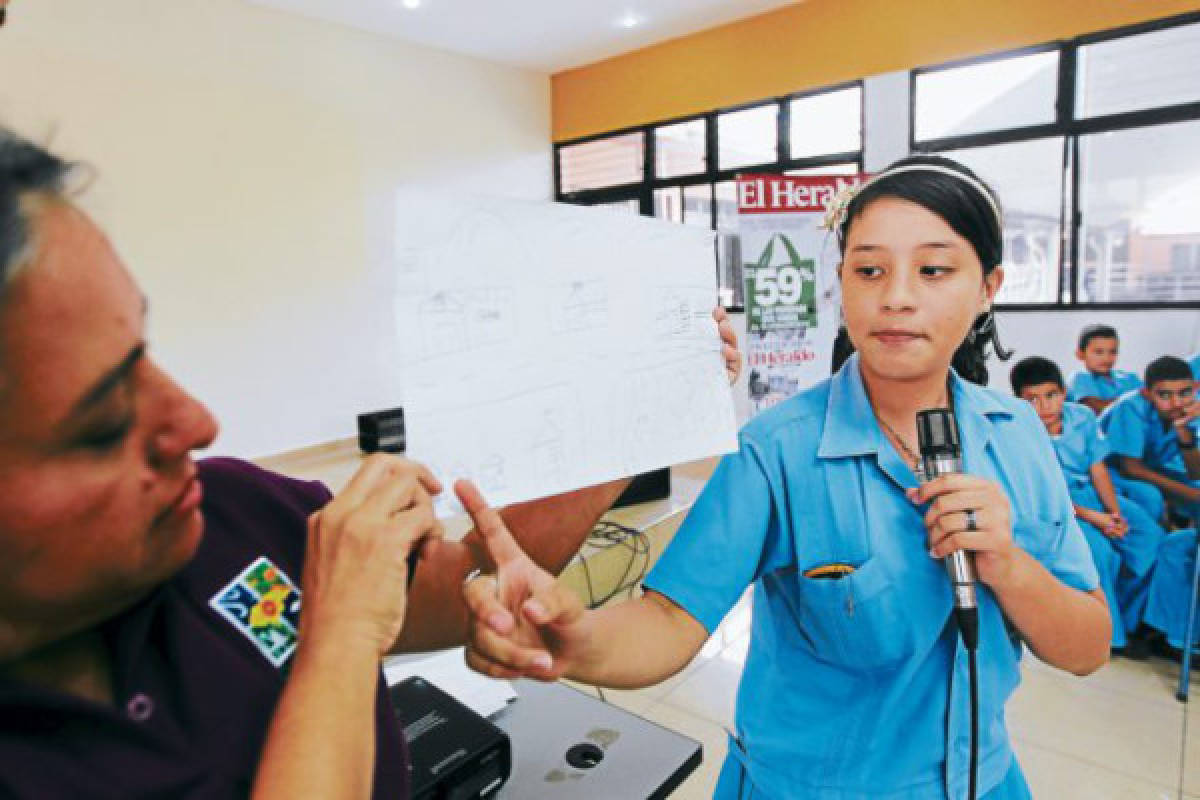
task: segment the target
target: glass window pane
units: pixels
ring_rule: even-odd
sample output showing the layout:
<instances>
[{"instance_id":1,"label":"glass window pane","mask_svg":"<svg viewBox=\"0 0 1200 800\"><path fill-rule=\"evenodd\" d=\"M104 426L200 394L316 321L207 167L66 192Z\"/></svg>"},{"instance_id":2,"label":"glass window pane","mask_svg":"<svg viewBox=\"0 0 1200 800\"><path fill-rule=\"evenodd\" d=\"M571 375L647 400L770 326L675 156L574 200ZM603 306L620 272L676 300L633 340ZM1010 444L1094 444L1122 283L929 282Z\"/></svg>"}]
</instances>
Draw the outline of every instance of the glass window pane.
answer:
<instances>
[{"instance_id":1,"label":"glass window pane","mask_svg":"<svg viewBox=\"0 0 1200 800\"><path fill-rule=\"evenodd\" d=\"M778 159L777 145L778 135L777 125L779 105L773 103L768 105L719 115L717 119L719 153L718 160L720 170L774 162Z\"/></svg>"},{"instance_id":2,"label":"glass window pane","mask_svg":"<svg viewBox=\"0 0 1200 800\"><path fill-rule=\"evenodd\" d=\"M1008 144L951 151L944 154L969 167L999 194L1004 218L1004 282L997 298L998 303L1053 303L1056 297L1060 259L1063 176L1063 139L1057 137Z\"/></svg>"},{"instance_id":3,"label":"glass window pane","mask_svg":"<svg viewBox=\"0 0 1200 800\"><path fill-rule=\"evenodd\" d=\"M740 308L744 306L743 265L742 261L740 236L735 233L717 232L718 297L722 305L727 308Z\"/></svg>"},{"instance_id":4,"label":"glass window pane","mask_svg":"<svg viewBox=\"0 0 1200 800\"><path fill-rule=\"evenodd\" d=\"M790 102L790 140L791 158L795 159L821 155L861 150L862 99L860 86L796 99Z\"/></svg>"},{"instance_id":5,"label":"glass window pane","mask_svg":"<svg viewBox=\"0 0 1200 800\"><path fill-rule=\"evenodd\" d=\"M683 223L683 207L681 190L678 186L654 190L654 217L678 223Z\"/></svg>"},{"instance_id":6,"label":"glass window pane","mask_svg":"<svg viewBox=\"0 0 1200 800\"><path fill-rule=\"evenodd\" d=\"M566 193L642 181L644 173L644 138L641 131L559 148L561 191Z\"/></svg>"},{"instance_id":7,"label":"glass window pane","mask_svg":"<svg viewBox=\"0 0 1200 800\"><path fill-rule=\"evenodd\" d=\"M1058 51L1048 51L920 74L916 78L915 135L917 141L1054 122L1057 88Z\"/></svg>"},{"instance_id":8,"label":"glass window pane","mask_svg":"<svg viewBox=\"0 0 1200 800\"><path fill-rule=\"evenodd\" d=\"M744 303L743 278L740 235L738 234L737 193L735 181L725 181L715 184L716 202L717 251L718 267L718 290L721 304L727 307L742 307Z\"/></svg>"},{"instance_id":9,"label":"glass window pane","mask_svg":"<svg viewBox=\"0 0 1200 800\"><path fill-rule=\"evenodd\" d=\"M1200 150L1195 144L1200 138L1200 120L1083 136L1080 140L1080 204L1081 216L1078 288L1080 302L1179 302L1200 300L1200 266L1195 255L1200 244Z\"/></svg>"},{"instance_id":10,"label":"glass window pane","mask_svg":"<svg viewBox=\"0 0 1200 800\"><path fill-rule=\"evenodd\" d=\"M857 162L841 162L839 163L816 167L800 168L785 170L783 174L791 176L834 175L855 175L860 172Z\"/></svg>"},{"instance_id":11,"label":"glass window pane","mask_svg":"<svg viewBox=\"0 0 1200 800\"><path fill-rule=\"evenodd\" d=\"M702 184L683 188L683 220L685 224L712 229L712 189L710 184Z\"/></svg>"},{"instance_id":12,"label":"glass window pane","mask_svg":"<svg viewBox=\"0 0 1200 800\"><path fill-rule=\"evenodd\" d=\"M704 119L700 119L657 128L654 132L655 146L656 178L668 178L699 173L706 169L706 127Z\"/></svg>"},{"instance_id":13,"label":"glass window pane","mask_svg":"<svg viewBox=\"0 0 1200 800\"><path fill-rule=\"evenodd\" d=\"M638 199L634 198L625 200L592 204L592 207L600 208L628 215L636 215L640 214L640 203Z\"/></svg>"},{"instance_id":14,"label":"glass window pane","mask_svg":"<svg viewBox=\"0 0 1200 800\"><path fill-rule=\"evenodd\" d=\"M716 230L734 232L738 229L738 203L736 181L721 181L715 184L715 191L717 208L716 213Z\"/></svg>"},{"instance_id":15,"label":"glass window pane","mask_svg":"<svg viewBox=\"0 0 1200 800\"><path fill-rule=\"evenodd\" d=\"M1200 101L1200 22L1136 35L1084 46L1078 50L1076 116L1082 118Z\"/></svg>"}]
</instances>

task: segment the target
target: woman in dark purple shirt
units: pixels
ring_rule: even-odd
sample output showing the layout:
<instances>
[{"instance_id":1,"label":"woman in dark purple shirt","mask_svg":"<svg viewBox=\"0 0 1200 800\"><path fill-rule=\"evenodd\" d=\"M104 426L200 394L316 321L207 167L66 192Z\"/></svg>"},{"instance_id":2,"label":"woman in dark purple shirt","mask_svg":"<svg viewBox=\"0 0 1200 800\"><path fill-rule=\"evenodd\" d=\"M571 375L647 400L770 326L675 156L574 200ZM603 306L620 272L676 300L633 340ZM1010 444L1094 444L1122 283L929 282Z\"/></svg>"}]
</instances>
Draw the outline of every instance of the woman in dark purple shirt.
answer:
<instances>
[{"instance_id":1,"label":"woman in dark purple shirt","mask_svg":"<svg viewBox=\"0 0 1200 800\"><path fill-rule=\"evenodd\" d=\"M145 300L102 233L63 193L70 166L0 128L0 798L58 798L405 797L408 793L404 745L380 684L379 661L389 650L434 648L463 642L466 616L459 592L464 575L487 559L473 532L461 544L441 541L430 498L441 486L423 467L402 458L371 456L336 497L319 484L295 481L228 458L194 463L190 454L213 441L217 425L206 409L170 379L147 354L144 329ZM559 570L625 484L617 482L508 509L505 520L544 567ZM732 376L741 360L728 322L721 323ZM407 557L417 547L421 556L415 582L407 592Z\"/></svg>"}]
</instances>

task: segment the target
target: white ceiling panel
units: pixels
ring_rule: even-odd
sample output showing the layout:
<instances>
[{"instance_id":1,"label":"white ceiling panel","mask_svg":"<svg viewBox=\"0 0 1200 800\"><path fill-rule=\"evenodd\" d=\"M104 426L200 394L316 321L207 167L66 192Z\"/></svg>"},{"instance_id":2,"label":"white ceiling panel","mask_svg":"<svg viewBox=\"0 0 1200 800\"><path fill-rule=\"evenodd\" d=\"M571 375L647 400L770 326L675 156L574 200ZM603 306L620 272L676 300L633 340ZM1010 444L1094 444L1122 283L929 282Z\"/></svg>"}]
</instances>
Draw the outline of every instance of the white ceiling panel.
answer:
<instances>
[{"instance_id":1,"label":"white ceiling panel","mask_svg":"<svg viewBox=\"0 0 1200 800\"><path fill-rule=\"evenodd\" d=\"M414 9L405 8L405 0L246 0L247 2L495 62L551 73L604 59L684 35L793 4L796 0L409 0L420 4ZM631 18L638 23L631 28L621 24Z\"/></svg>"}]
</instances>

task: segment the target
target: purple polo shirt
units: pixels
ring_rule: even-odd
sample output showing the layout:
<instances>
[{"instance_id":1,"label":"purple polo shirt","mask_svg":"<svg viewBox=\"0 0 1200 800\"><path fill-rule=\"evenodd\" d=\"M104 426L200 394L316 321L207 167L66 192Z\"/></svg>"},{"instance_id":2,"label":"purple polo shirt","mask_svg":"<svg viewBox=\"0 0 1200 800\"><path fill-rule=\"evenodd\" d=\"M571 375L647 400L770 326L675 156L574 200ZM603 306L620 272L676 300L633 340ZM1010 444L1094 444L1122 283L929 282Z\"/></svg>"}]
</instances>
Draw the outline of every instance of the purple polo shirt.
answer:
<instances>
[{"instance_id":1,"label":"purple polo shirt","mask_svg":"<svg viewBox=\"0 0 1200 800\"><path fill-rule=\"evenodd\" d=\"M274 624L273 635L257 639L213 604L265 557L298 588L304 559L307 515L327 503L331 495L321 483L296 481L234 459L209 459L199 463L199 476L204 488L205 535L192 562L136 606L102 626L113 652L115 706L111 707L0 678L0 798L119 798L168 797L172 800L248 797L274 708L285 683L291 648L280 649L291 623L275 617L264 623L261 608L255 618L259 631ZM377 693L374 799L408 798L407 751L385 690ZM257 584L268 590L279 583L278 572L270 572L275 583Z\"/></svg>"}]
</instances>

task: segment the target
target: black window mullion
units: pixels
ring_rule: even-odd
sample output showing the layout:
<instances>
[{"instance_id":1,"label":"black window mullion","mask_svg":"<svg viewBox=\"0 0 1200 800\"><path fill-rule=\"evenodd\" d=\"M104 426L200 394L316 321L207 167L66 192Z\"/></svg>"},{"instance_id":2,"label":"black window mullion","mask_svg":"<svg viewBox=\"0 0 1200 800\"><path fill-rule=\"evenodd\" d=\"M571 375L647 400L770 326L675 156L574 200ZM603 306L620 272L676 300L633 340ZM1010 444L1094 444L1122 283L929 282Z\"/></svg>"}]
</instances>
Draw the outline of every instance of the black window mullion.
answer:
<instances>
[{"instance_id":1,"label":"black window mullion","mask_svg":"<svg viewBox=\"0 0 1200 800\"><path fill-rule=\"evenodd\" d=\"M553 149L553 188L555 198L559 200L563 199L562 189L561 162L560 157L561 145L555 145Z\"/></svg>"},{"instance_id":2,"label":"black window mullion","mask_svg":"<svg viewBox=\"0 0 1200 800\"><path fill-rule=\"evenodd\" d=\"M717 118L716 112L711 112L705 115L706 163L706 174L710 179L720 170L719 157L719 144Z\"/></svg>"},{"instance_id":3,"label":"black window mullion","mask_svg":"<svg viewBox=\"0 0 1200 800\"><path fill-rule=\"evenodd\" d=\"M1079 141L1077 136L1068 137L1071 155L1071 201L1070 205L1071 261L1069 280L1069 288L1070 306L1076 306L1079 302L1078 292L1081 273L1080 254L1081 250L1080 241L1082 233L1080 203L1080 185L1082 170Z\"/></svg>"},{"instance_id":4,"label":"black window mullion","mask_svg":"<svg viewBox=\"0 0 1200 800\"><path fill-rule=\"evenodd\" d=\"M647 126L643 131L643 182L652 182L656 175L656 136L654 128Z\"/></svg>"},{"instance_id":5,"label":"black window mullion","mask_svg":"<svg viewBox=\"0 0 1200 800\"><path fill-rule=\"evenodd\" d=\"M790 100L784 99L779 102L779 111L777 117L777 162L781 165L789 161L791 157L790 129L791 105Z\"/></svg>"},{"instance_id":6,"label":"black window mullion","mask_svg":"<svg viewBox=\"0 0 1200 800\"><path fill-rule=\"evenodd\" d=\"M1077 92L1076 78L1077 70L1077 47L1073 45L1068 45L1061 48L1059 56L1056 108L1056 119L1058 124L1062 126L1069 125L1075 116L1075 104Z\"/></svg>"}]
</instances>

